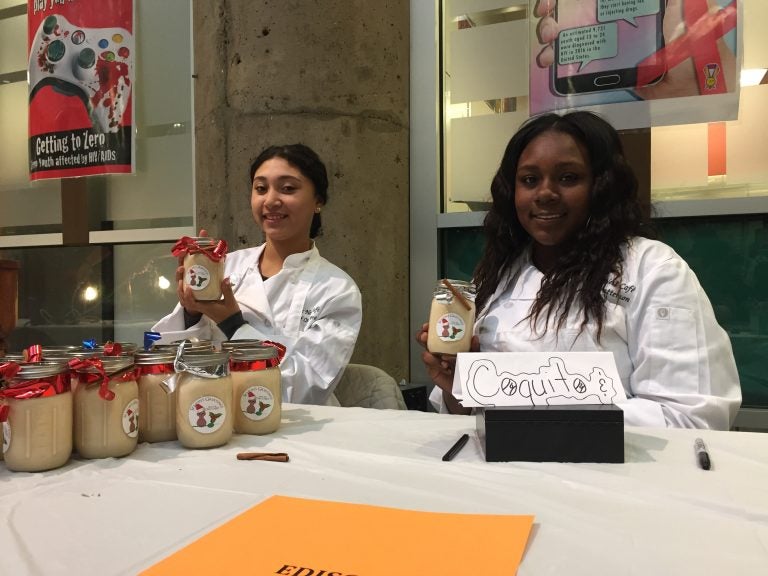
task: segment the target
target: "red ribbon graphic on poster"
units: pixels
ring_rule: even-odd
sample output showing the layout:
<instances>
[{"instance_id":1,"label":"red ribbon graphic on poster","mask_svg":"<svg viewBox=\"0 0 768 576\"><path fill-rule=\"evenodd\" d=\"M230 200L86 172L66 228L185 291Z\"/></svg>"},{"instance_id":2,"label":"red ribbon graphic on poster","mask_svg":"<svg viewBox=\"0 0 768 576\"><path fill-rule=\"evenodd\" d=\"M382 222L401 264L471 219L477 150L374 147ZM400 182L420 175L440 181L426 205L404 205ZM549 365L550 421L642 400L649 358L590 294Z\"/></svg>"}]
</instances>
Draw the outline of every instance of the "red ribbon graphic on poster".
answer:
<instances>
[{"instance_id":1,"label":"red ribbon graphic on poster","mask_svg":"<svg viewBox=\"0 0 768 576\"><path fill-rule=\"evenodd\" d=\"M133 30L133 0L28 0L29 154L31 180L117 173L132 173L134 166L133 115L135 44Z\"/></svg>"}]
</instances>

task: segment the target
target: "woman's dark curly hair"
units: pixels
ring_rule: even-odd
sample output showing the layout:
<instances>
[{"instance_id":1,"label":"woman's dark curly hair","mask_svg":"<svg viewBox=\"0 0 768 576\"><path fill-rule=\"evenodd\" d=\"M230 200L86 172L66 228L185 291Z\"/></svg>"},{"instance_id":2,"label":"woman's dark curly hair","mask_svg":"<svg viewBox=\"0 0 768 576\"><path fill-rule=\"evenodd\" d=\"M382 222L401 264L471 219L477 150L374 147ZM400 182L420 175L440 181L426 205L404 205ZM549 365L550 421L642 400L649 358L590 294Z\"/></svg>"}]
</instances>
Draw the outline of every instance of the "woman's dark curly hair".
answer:
<instances>
[{"instance_id":1,"label":"woman's dark curly hair","mask_svg":"<svg viewBox=\"0 0 768 576\"><path fill-rule=\"evenodd\" d=\"M261 165L268 160L275 158L281 158L296 168L313 183L315 190L315 196L322 206L328 203L328 180L326 167L315 151L301 143L284 145L273 145L263 150L252 163L250 167L250 180L252 184L256 172ZM320 213L314 213L310 228L310 238L314 239L320 234L322 225Z\"/></svg>"},{"instance_id":2,"label":"woman's dark curly hair","mask_svg":"<svg viewBox=\"0 0 768 576\"><path fill-rule=\"evenodd\" d=\"M590 319L597 321L597 336L599 340L604 320L606 298L603 289L611 276L620 280L622 273L622 245L631 237L641 235L644 219L637 192L637 180L623 153L623 148L617 132L608 122L591 112L577 111L563 115L547 114L531 118L520 128L507 145L500 167L491 184L492 206L484 221L486 241L484 253L475 271L475 281L478 287L476 302L477 310L482 310L513 263L532 244L532 239L519 222L515 207L515 187L518 162L525 148L536 138L546 132L555 132L569 135L587 151L593 183L590 195L589 218L584 228L570 239L551 270L547 270L529 316L532 326L545 313L548 326L551 317L557 317L557 329L563 327L571 307L580 305L583 311L582 331Z\"/></svg>"}]
</instances>

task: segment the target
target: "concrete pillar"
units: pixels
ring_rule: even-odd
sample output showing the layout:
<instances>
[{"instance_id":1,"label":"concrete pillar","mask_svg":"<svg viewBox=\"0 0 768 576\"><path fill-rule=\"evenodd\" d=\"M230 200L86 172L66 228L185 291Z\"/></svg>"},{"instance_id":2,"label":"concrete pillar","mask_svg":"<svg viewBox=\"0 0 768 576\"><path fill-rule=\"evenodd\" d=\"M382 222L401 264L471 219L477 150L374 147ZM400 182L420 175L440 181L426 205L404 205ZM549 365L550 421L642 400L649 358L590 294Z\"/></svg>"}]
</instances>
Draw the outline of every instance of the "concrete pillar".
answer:
<instances>
[{"instance_id":1,"label":"concrete pillar","mask_svg":"<svg viewBox=\"0 0 768 576\"><path fill-rule=\"evenodd\" d=\"M197 223L231 243L232 249L260 244L262 236L250 213L248 170L252 158L267 145L303 142L317 151L329 170L329 201L323 213L323 235L316 241L321 254L353 276L363 294L363 326L352 361L379 366L397 379L408 378L409 327L408 322L408 165L409 1L403 0L193 0L194 25Z\"/></svg>"}]
</instances>

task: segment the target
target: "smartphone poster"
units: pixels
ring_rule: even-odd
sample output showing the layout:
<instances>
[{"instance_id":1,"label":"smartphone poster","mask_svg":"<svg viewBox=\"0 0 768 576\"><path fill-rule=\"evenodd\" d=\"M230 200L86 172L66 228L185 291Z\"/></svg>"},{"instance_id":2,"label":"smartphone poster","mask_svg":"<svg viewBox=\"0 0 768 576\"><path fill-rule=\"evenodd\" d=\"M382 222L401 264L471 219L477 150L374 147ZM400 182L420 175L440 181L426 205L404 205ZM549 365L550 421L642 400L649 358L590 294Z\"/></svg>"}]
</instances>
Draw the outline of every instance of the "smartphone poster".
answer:
<instances>
[{"instance_id":1,"label":"smartphone poster","mask_svg":"<svg viewBox=\"0 0 768 576\"><path fill-rule=\"evenodd\" d=\"M618 128L625 129L659 125L709 122L735 119L738 114L739 85L737 72L740 68L739 4L737 0L530 0L531 25L530 114L577 108L590 108L603 115Z\"/></svg>"},{"instance_id":2,"label":"smartphone poster","mask_svg":"<svg viewBox=\"0 0 768 576\"><path fill-rule=\"evenodd\" d=\"M135 48L133 0L28 0L29 160L30 180L135 172L133 118Z\"/></svg>"}]
</instances>

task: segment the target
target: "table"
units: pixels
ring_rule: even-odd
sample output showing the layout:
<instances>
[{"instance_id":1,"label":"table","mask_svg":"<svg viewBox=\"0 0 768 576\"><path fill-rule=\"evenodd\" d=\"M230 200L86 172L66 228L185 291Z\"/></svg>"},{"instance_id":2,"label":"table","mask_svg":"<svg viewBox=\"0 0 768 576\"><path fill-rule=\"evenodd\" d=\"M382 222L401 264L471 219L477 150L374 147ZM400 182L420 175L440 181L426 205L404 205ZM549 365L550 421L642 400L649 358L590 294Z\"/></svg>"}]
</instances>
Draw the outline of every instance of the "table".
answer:
<instances>
[{"instance_id":1,"label":"table","mask_svg":"<svg viewBox=\"0 0 768 576\"><path fill-rule=\"evenodd\" d=\"M134 574L272 494L362 503L430 511L536 515L519 575L765 575L768 568L768 434L627 428L625 434L626 464L485 463L474 432L474 418L418 412L308 406L285 404L282 429L269 437L235 436L228 446L210 450L186 450L174 442L143 444L127 458L89 461L74 459L64 468L40 474L13 473L0 468L0 575L89 575ZM235 453L246 450L289 452L290 463L238 461ZM697 468L692 445L697 434L706 440L714 464L711 472ZM452 462L441 462L441 455L465 432L471 432L471 440ZM398 539L425 537L403 526L389 544L395 554ZM462 550L458 533L449 551L424 548L424 554L483 552ZM297 524L296 541L316 530L333 529Z\"/></svg>"}]
</instances>

